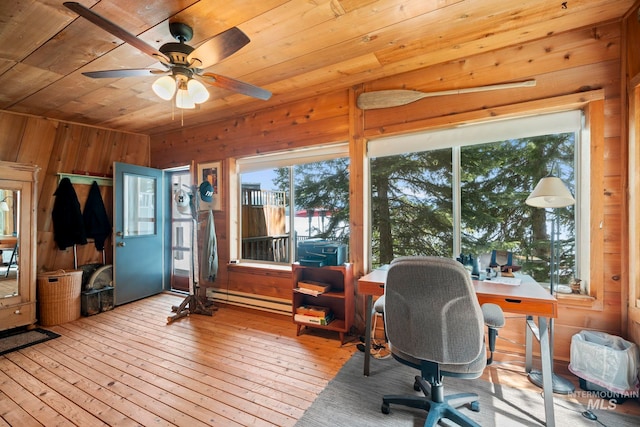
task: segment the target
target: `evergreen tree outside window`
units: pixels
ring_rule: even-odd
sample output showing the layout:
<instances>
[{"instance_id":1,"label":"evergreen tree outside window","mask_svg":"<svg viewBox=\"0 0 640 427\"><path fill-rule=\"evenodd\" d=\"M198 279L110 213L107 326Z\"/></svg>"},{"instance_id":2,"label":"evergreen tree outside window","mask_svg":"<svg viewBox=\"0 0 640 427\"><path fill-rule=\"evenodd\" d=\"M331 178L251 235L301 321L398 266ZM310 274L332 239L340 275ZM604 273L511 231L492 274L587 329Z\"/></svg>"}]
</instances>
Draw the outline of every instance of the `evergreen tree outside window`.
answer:
<instances>
[{"instance_id":1,"label":"evergreen tree outside window","mask_svg":"<svg viewBox=\"0 0 640 427\"><path fill-rule=\"evenodd\" d=\"M240 249L242 261L287 264L297 261L297 244L308 239L320 239L349 244L349 168L348 145L340 145L298 150L239 160L241 244Z\"/></svg>"},{"instance_id":2,"label":"evergreen tree outside window","mask_svg":"<svg viewBox=\"0 0 640 427\"><path fill-rule=\"evenodd\" d=\"M580 210L589 194L580 191L579 178L580 166L588 163L580 146L582 118L578 111L511 121L496 122L489 128L478 125L426 134L394 138L376 147L377 140L369 144L371 184L372 268L388 263L396 257L406 255L429 255L456 257L461 253L477 256L495 249L512 251L522 269L543 284L549 281L550 234L553 212L525 205L525 200L540 179L552 172L563 180L579 203L572 207L557 210L560 220L560 283L567 284L586 264L581 259L588 258L588 245L576 246L576 238L588 243L588 237L581 233L577 222L587 220L588 215Z\"/></svg>"}]
</instances>

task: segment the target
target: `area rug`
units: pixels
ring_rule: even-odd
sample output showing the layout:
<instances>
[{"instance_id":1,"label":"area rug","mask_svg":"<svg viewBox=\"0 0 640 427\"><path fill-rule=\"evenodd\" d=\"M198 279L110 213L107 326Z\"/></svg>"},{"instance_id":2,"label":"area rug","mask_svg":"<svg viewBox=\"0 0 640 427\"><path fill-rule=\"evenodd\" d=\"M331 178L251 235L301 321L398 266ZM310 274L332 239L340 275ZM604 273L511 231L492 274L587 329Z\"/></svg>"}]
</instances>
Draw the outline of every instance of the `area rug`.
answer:
<instances>
[{"instance_id":1,"label":"area rug","mask_svg":"<svg viewBox=\"0 0 640 427\"><path fill-rule=\"evenodd\" d=\"M60 335L50 331L38 328L34 329L28 330L22 330L15 332L4 333L0 335L0 355L12 352L59 337Z\"/></svg>"},{"instance_id":2,"label":"area rug","mask_svg":"<svg viewBox=\"0 0 640 427\"><path fill-rule=\"evenodd\" d=\"M364 354L359 352L354 354L318 397L297 423L295 427L310 427L341 426L357 427L382 426L404 426L411 427L422 426L426 418L426 411L391 405L391 413L387 415L381 413L382 395L387 394L421 394L413 390L413 382L417 371L401 364L392 358L371 360L371 374L368 378L363 375ZM545 415L542 394L495 384L480 379L470 380L445 378L445 394L473 391L479 394L480 412L474 412L463 406L462 411L475 421L484 426L545 426ZM553 398L556 426L631 427L640 426L640 418L604 409L588 408L575 400L563 398ZM589 420L581 414L588 409L597 416L597 420ZM637 402L627 402L623 405L637 405Z\"/></svg>"}]
</instances>

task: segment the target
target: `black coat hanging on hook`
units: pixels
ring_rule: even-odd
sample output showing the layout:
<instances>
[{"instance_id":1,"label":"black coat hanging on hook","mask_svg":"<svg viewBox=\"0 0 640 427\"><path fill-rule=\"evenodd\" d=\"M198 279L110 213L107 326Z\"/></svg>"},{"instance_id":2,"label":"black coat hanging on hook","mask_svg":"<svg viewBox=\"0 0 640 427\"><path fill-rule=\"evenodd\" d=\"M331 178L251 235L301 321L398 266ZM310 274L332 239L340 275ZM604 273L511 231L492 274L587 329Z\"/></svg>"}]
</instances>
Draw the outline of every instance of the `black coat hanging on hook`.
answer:
<instances>
[{"instance_id":1,"label":"black coat hanging on hook","mask_svg":"<svg viewBox=\"0 0 640 427\"><path fill-rule=\"evenodd\" d=\"M96 249L100 251L104 250L104 243L111 233L112 227L97 182L93 180L84 208L83 217L85 229L86 237L94 239Z\"/></svg>"},{"instance_id":2,"label":"black coat hanging on hook","mask_svg":"<svg viewBox=\"0 0 640 427\"><path fill-rule=\"evenodd\" d=\"M62 178L54 194L55 198L52 214L54 233L54 239L59 249L63 250L76 244L83 245L87 243L83 218L79 201L69 178Z\"/></svg>"}]
</instances>

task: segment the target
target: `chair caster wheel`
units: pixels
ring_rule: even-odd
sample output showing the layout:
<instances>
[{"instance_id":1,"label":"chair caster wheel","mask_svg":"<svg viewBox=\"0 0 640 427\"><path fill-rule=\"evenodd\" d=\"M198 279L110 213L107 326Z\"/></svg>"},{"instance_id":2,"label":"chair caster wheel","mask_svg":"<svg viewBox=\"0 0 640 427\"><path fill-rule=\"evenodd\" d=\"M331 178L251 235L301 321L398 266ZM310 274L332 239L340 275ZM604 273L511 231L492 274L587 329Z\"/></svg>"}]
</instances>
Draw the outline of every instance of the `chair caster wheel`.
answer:
<instances>
[{"instance_id":1,"label":"chair caster wheel","mask_svg":"<svg viewBox=\"0 0 640 427\"><path fill-rule=\"evenodd\" d=\"M418 381L415 381L413 385L413 389L416 391L420 391L421 389L419 384Z\"/></svg>"},{"instance_id":2,"label":"chair caster wheel","mask_svg":"<svg viewBox=\"0 0 640 427\"><path fill-rule=\"evenodd\" d=\"M381 412L384 414L388 414L390 413L390 409L389 404L385 403L384 402L381 406Z\"/></svg>"},{"instance_id":3,"label":"chair caster wheel","mask_svg":"<svg viewBox=\"0 0 640 427\"><path fill-rule=\"evenodd\" d=\"M470 403L470 410L475 412L479 412L480 410L480 408L479 401L475 401Z\"/></svg>"}]
</instances>

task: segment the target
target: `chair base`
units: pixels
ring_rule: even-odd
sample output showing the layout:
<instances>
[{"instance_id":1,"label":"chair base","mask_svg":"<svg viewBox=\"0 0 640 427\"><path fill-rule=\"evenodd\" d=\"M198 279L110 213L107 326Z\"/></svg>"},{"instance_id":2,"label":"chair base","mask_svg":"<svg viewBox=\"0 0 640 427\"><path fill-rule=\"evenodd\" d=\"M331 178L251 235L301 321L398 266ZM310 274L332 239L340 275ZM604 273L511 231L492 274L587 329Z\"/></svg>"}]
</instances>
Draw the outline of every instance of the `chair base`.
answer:
<instances>
[{"instance_id":1,"label":"chair base","mask_svg":"<svg viewBox=\"0 0 640 427\"><path fill-rule=\"evenodd\" d=\"M553 393L559 394L566 395L573 393L575 389L574 385L569 380L565 378L552 373L552 389ZM538 387L543 388L543 379L542 372L537 370L532 370L528 376L529 380Z\"/></svg>"},{"instance_id":2,"label":"chair base","mask_svg":"<svg viewBox=\"0 0 640 427\"><path fill-rule=\"evenodd\" d=\"M435 401L429 398L430 393L429 390L431 387L440 389L433 394L440 395L441 393L442 384L431 386L422 377L416 376L416 383L426 396L396 395L384 395L381 408L381 412L385 414L390 414L390 404L397 404L428 411L427 419L424 424L425 427L437 426L440 420L444 418L452 421L461 426L470 427L479 427L481 426L456 408L466 404L470 404L470 409L475 412L479 411L478 395L474 393L461 393L445 396L439 401Z\"/></svg>"}]
</instances>

